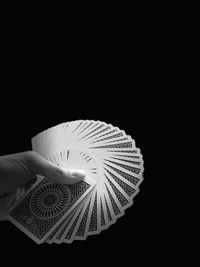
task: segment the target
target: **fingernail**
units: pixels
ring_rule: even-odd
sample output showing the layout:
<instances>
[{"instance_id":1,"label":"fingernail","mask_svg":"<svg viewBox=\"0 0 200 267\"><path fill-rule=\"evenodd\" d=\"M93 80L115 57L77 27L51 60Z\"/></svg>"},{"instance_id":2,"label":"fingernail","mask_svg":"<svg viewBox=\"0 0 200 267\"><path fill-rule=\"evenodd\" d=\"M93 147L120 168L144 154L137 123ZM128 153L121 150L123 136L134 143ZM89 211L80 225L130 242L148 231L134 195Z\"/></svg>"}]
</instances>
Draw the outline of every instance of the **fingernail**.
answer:
<instances>
[{"instance_id":1,"label":"fingernail","mask_svg":"<svg viewBox=\"0 0 200 267\"><path fill-rule=\"evenodd\" d=\"M86 172L83 170L71 170L71 175L75 177L76 178L80 178L84 179L86 175Z\"/></svg>"}]
</instances>

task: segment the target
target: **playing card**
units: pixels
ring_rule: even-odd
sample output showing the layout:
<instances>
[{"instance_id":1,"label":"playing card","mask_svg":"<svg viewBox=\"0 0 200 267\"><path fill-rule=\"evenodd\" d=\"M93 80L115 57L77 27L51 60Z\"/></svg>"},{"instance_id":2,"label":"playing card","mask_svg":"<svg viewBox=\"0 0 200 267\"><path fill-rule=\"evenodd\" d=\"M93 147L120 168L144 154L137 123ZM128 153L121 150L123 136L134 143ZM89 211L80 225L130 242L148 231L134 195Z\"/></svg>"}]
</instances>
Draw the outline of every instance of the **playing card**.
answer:
<instances>
[{"instance_id":1,"label":"playing card","mask_svg":"<svg viewBox=\"0 0 200 267\"><path fill-rule=\"evenodd\" d=\"M49 235L45 241L46 243L51 244L54 242L55 242L56 238L57 234L58 236L59 234L62 230L64 226L65 225L69 223L70 223L70 222L72 218L75 214L79 205L77 205L77 208L76 206L69 215L56 227L53 232Z\"/></svg>"},{"instance_id":2,"label":"playing card","mask_svg":"<svg viewBox=\"0 0 200 267\"><path fill-rule=\"evenodd\" d=\"M83 209L83 207L79 208L75 215L73 219L70 223L70 228L69 226L68 232L67 230L61 239L60 242L71 243L73 240L73 234L78 221L80 217L81 213Z\"/></svg>"},{"instance_id":3,"label":"playing card","mask_svg":"<svg viewBox=\"0 0 200 267\"><path fill-rule=\"evenodd\" d=\"M92 195L91 203L88 216L89 218L88 223L86 227L86 230L88 235L91 234L97 234L99 231L98 226L97 207L97 191L94 192L96 193Z\"/></svg>"},{"instance_id":4,"label":"playing card","mask_svg":"<svg viewBox=\"0 0 200 267\"><path fill-rule=\"evenodd\" d=\"M55 183L48 179L44 177L40 182L40 180L35 183L31 191L27 192L21 201L17 203L10 212L8 219L13 223L31 238L39 244L43 242L53 231L61 222L65 217L67 217L70 213L95 185L94 181L86 177L86 179L77 184L72 185L60 184Z\"/></svg>"},{"instance_id":5,"label":"playing card","mask_svg":"<svg viewBox=\"0 0 200 267\"><path fill-rule=\"evenodd\" d=\"M73 218L76 214L77 210L81 207L85 205L85 203L90 196L95 187L86 195L86 196L72 211L66 218L62 221L61 222L48 237L45 241L46 242L49 244L52 244L54 242L58 244L61 243L60 241L63 234L67 228L67 227Z\"/></svg>"},{"instance_id":6,"label":"playing card","mask_svg":"<svg viewBox=\"0 0 200 267\"><path fill-rule=\"evenodd\" d=\"M128 197L133 199L135 195L136 195L138 191L138 187L134 187L129 181L124 179L119 175L110 171L109 168L104 168L106 172L106 176L114 183L118 184L118 188L121 188L122 192L126 198Z\"/></svg>"},{"instance_id":7,"label":"playing card","mask_svg":"<svg viewBox=\"0 0 200 267\"><path fill-rule=\"evenodd\" d=\"M64 227L61 228L61 232L60 230L57 235L54 236L54 238L53 242L58 243L56 244L60 244L66 241L64 241L66 234L67 236L67 234L70 229L71 234L70 233L70 238L67 238L66 243L71 243L73 240L70 241L71 237L72 232L73 233L71 226L73 225L75 220L76 220L77 223L77 220L76 219L79 214L80 217L80 212L82 211L83 207L84 206L78 206L73 213L73 216L70 217L65 224ZM74 227L73 228L74 230Z\"/></svg>"},{"instance_id":8,"label":"playing card","mask_svg":"<svg viewBox=\"0 0 200 267\"><path fill-rule=\"evenodd\" d=\"M71 225L73 222L73 220L70 221L72 222L67 222L63 224L54 236L54 238L53 238L56 243L61 243L65 237L66 234L71 226ZM85 210L88 203L88 200L91 204L91 199L94 192L95 190L96 192L96 185L87 195L79 204L77 208L76 207L76 212L75 212L73 217L75 218L80 210L82 211L82 215L84 210ZM79 221L76 223L79 224ZM87 217L86 220L88 219Z\"/></svg>"},{"instance_id":9,"label":"playing card","mask_svg":"<svg viewBox=\"0 0 200 267\"><path fill-rule=\"evenodd\" d=\"M52 239L52 241L58 244L62 243L63 241L62 242L62 237L66 230L68 230L71 225L71 222L75 220L74 219L77 215L77 211L79 211L80 206L79 208L75 208L72 212L72 213L66 220L59 230L60 231L56 232Z\"/></svg>"},{"instance_id":10,"label":"playing card","mask_svg":"<svg viewBox=\"0 0 200 267\"><path fill-rule=\"evenodd\" d=\"M49 157L49 158L52 162L59 163L59 164L71 169L75 169L77 168L81 169L85 171L87 176L94 180L96 184L95 188L90 192L84 200L84 202L79 204L84 206L86 200L91 194L95 194L94 190L95 191L97 190L97 186L99 178L99 167L97 161L87 152L83 150L79 149L71 149L63 151L59 153L54 154ZM58 243L62 238L63 240L62 236L68 229L63 223L63 225L54 236L54 240L57 239L58 233L59 235L59 239ZM93 202L93 196L92 198L92 204ZM62 230L62 235L60 233Z\"/></svg>"},{"instance_id":11,"label":"playing card","mask_svg":"<svg viewBox=\"0 0 200 267\"><path fill-rule=\"evenodd\" d=\"M73 234L73 239L82 240L83 240L89 235L100 233L100 232L108 227L105 222L105 215L103 209L103 204L101 203L102 187L101 181L98 182L98 183L92 191L87 196L88 199L83 210ZM89 196L91 193L91 197Z\"/></svg>"},{"instance_id":12,"label":"playing card","mask_svg":"<svg viewBox=\"0 0 200 267\"><path fill-rule=\"evenodd\" d=\"M77 208L74 214L70 219L65 225L59 233L54 240L55 243L60 244L64 242L67 243L71 243L73 240L72 236L75 228L77 224L79 218L84 206L82 205Z\"/></svg>"},{"instance_id":13,"label":"playing card","mask_svg":"<svg viewBox=\"0 0 200 267\"><path fill-rule=\"evenodd\" d=\"M82 211L80 216L78 220L75 228L73 234L72 238L75 240L83 240L87 237L86 226L87 224L89 211L91 203L91 195L85 202L85 204Z\"/></svg>"}]
</instances>

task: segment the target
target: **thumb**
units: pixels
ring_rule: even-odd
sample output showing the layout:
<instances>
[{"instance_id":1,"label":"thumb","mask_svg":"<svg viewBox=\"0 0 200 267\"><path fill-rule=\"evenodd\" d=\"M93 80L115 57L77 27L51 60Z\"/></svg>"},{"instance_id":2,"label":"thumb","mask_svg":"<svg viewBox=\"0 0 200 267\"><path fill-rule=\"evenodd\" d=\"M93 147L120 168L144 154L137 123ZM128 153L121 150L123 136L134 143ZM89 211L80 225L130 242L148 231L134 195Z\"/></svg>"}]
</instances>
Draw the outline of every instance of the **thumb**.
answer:
<instances>
[{"instance_id":1,"label":"thumb","mask_svg":"<svg viewBox=\"0 0 200 267\"><path fill-rule=\"evenodd\" d=\"M25 159L26 161L28 166L34 174L39 174L48 178L58 183L74 184L75 183L79 182L84 179L86 174L85 171L81 170L77 170L69 169L65 167L58 165L55 164L47 160L34 151L29 151L27 152L26 153Z\"/></svg>"}]
</instances>

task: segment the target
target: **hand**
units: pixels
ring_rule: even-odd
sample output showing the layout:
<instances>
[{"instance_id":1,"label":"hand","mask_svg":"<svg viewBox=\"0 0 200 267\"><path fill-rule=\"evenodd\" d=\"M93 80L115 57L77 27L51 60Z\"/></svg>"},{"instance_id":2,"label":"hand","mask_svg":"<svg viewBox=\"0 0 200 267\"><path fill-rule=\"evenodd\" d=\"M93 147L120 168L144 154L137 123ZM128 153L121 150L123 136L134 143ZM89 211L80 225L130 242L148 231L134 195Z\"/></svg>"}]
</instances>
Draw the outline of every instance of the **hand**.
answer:
<instances>
[{"instance_id":1,"label":"hand","mask_svg":"<svg viewBox=\"0 0 200 267\"><path fill-rule=\"evenodd\" d=\"M74 170L59 166L49 161L42 157L34 151L29 151L25 152L8 155L2 156L0 158L0 220L6 220L7 215L15 202L22 197L25 192L25 185L29 182L38 174L46 177L58 183L74 184L83 180L85 176L85 172L81 170Z\"/></svg>"}]
</instances>

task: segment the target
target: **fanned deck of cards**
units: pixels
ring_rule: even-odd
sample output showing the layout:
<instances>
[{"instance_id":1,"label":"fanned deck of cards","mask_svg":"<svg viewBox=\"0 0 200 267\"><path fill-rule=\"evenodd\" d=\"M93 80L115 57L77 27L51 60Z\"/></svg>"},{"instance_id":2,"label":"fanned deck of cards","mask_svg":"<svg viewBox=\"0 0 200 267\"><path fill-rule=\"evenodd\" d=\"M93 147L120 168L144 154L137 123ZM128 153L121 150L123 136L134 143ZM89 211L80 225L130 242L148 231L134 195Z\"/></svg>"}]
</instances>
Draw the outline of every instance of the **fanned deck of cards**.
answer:
<instances>
[{"instance_id":1,"label":"fanned deck of cards","mask_svg":"<svg viewBox=\"0 0 200 267\"><path fill-rule=\"evenodd\" d=\"M124 215L126 209L133 204L133 199L139 191L139 186L143 179L143 161L140 149L136 148L135 141L123 131L118 128L100 121L86 120L78 120L60 124L44 131L32 138L32 148L43 157L55 163L68 168L81 169L86 172L86 176L84 180L76 184L71 185L55 183L46 177L39 176L36 182L28 189L23 198L18 201L9 213L8 219L38 244L45 242L50 243L70 243L75 240L84 240L90 235L98 234L116 222L118 218Z\"/></svg>"}]
</instances>

